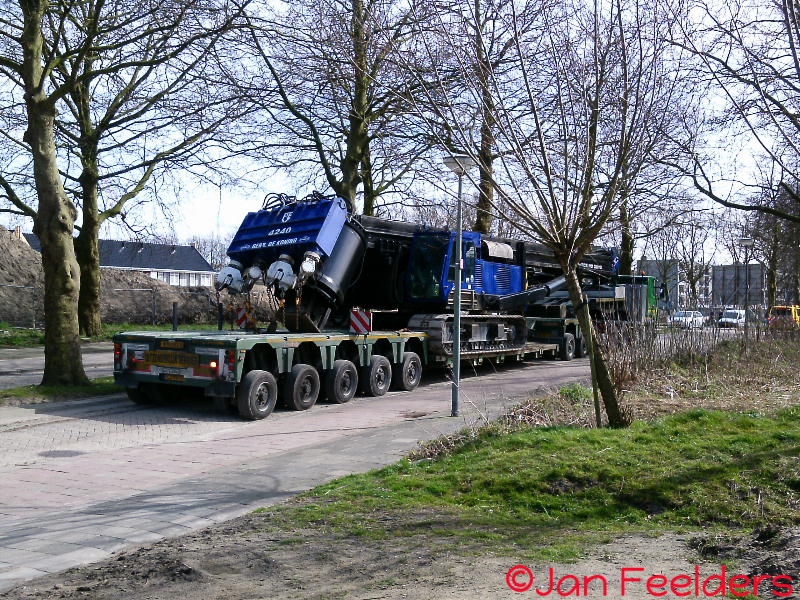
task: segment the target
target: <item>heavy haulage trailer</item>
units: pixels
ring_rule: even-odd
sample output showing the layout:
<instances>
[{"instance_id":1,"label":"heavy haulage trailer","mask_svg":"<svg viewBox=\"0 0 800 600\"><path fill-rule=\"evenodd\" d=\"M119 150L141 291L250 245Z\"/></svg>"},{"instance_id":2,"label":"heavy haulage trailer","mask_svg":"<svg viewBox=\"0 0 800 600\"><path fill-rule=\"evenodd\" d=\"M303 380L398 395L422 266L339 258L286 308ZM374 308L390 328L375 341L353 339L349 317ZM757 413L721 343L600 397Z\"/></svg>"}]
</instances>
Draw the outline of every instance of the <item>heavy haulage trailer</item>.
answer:
<instances>
[{"instance_id":1,"label":"heavy haulage trailer","mask_svg":"<svg viewBox=\"0 0 800 600\"><path fill-rule=\"evenodd\" d=\"M247 215L227 251L232 262L216 275L217 290L246 295L259 281L268 287L281 307L267 328L254 331L201 331L122 333L114 336L114 379L136 403L162 403L193 394L212 397L218 409L252 419L268 417L280 398L292 410L309 409L321 396L338 403L349 402L359 388L366 395L381 396L391 387L412 391L419 383L423 365L453 362L454 232L421 225L354 215L348 201L339 197L314 194L303 199L282 195L268 196L261 210ZM570 322L560 267L543 245L464 232L461 296L461 360L478 364L487 359L497 362L546 355L570 360L575 353L581 355L580 335ZM536 335L536 317L526 317L526 312L557 296L564 335L545 338ZM613 278L615 252L600 249L585 256L580 275L599 286ZM373 326L367 334L349 331L352 310L370 311ZM286 330L276 330L280 319Z\"/></svg>"}]
</instances>

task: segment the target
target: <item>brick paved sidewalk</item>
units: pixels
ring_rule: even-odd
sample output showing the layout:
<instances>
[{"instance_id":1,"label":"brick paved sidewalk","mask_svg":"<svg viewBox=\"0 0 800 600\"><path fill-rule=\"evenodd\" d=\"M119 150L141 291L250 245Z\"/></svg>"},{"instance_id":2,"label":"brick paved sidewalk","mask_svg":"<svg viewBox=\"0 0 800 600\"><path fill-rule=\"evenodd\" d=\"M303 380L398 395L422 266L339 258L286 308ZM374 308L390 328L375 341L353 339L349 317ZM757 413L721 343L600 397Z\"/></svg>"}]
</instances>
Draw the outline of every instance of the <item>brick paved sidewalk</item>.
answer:
<instances>
[{"instance_id":1,"label":"brick paved sidewalk","mask_svg":"<svg viewBox=\"0 0 800 600\"><path fill-rule=\"evenodd\" d=\"M149 542L217 522L282 499L339 476L389 464L422 440L455 430L485 414L496 414L512 398L528 395L540 387L554 387L589 377L586 360L569 363L540 362L464 380L463 418L450 418L450 386L447 382L429 383L412 393L391 393L381 398L358 398L346 405L321 404L305 412L276 411L267 421L247 422L215 413L208 402L171 408L135 406L125 398L0 410L0 590L42 574L97 560L128 545Z\"/></svg>"}]
</instances>

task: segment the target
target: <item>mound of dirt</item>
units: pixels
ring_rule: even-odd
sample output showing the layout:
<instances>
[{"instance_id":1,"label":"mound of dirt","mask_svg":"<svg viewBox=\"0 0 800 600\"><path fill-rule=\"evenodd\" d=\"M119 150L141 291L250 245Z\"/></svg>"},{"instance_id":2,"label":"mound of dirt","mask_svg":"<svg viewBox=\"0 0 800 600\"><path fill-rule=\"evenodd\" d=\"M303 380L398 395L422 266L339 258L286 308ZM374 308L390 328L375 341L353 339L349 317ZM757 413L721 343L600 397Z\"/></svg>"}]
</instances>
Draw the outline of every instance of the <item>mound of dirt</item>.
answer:
<instances>
[{"instance_id":1,"label":"mound of dirt","mask_svg":"<svg viewBox=\"0 0 800 600\"><path fill-rule=\"evenodd\" d=\"M43 296L43 274L40 255L23 240L17 239L12 233L0 225L0 321L8 322L12 325L29 327L43 324L42 300Z\"/></svg>"},{"instance_id":2,"label":"mound of dirt","mask_svg":"<svg viewBox=\"0 0 800 600\"><path fill-rule=\"evenodd\" d=\"M192 323L215 322L217 318L217 295L213 287L179 287L170 285L141 272L104 268L101 273L101 318L104 323L162 323L172 321L172 303L178 302L179 323ZM0 321L22 327L42 326L44 322L43 297L44 280L40 254L25 241L16 238L13 233L0 226ZM250 295L258 321L266 321L274 311L270 296L264 288L256 287ZM234 309L244 301L241 297L232 298L225 293L221 296L226 322L230 321L232 301Z\"/></svg>"},{"instance_id":3,"label":"mound of dirt","mask_svg":"<svg viewBox=\"0 0 800 600\"><path fill-rule=\"evenodd\" d=\"M143 323L171 321L173 302L177 302L180 323L199 323L213 321L216 317L216 291L212 288L199 286L193 287L176 287L155 279L144 273L105 268L101 272L101 320L106 323Z\"/></svg>"}]
</instances>

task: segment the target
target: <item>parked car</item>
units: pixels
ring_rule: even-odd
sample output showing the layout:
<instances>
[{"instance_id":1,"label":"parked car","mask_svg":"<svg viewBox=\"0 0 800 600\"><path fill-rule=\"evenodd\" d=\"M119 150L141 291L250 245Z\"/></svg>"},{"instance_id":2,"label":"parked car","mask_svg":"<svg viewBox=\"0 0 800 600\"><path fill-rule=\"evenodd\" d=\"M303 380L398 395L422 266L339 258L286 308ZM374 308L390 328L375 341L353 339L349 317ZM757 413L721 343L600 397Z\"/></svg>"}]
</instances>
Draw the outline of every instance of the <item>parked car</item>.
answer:
<instances>
[{"instance_id":1,"label":"parked car","mask_svg":"<svg viewBox=\"0 0 800 600\"><path fill-rule=\"evenodd\" d=\"M718 327L725 328L734 328L743 327L746 321L746 311L741 309L727 309L722 315L717 324Z\"/></svg>"},{"instance_id":2,"label":"parked car","mask_svg":"<svg viewBox=\"0 0 800 600\"><path fill-rule=\"evenodd\" d=\"M671 318L669 322L670 326L675 327L680 327L685 329L702 328L705 323L705 318L700 311L677 311Z\"/></svg>"},{"instance_id":3,"label":"parked car","mask_svg":"<svg viewBox=\"0 0 800 600\"><path fill-rule=\"evenodd\" d=\"M767 321L769 328L781 328L796 327L800 326L800 306L775 306L770 309Z\"/></svg>"}]
</instances>

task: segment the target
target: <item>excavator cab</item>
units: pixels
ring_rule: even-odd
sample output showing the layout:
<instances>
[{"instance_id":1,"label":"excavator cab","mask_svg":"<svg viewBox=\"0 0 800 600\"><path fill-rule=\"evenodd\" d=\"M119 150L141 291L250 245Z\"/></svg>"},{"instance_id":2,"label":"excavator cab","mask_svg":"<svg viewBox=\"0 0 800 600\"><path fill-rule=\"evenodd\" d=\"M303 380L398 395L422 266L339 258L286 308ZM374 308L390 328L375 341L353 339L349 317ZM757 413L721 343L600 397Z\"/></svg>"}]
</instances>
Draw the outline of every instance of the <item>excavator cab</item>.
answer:
<instances>
[{"instance_id":1,"label":"excavator cab","mask_svg":"<svg viewBox=\"0 0 800 600\"><path fill-rule=\"evenodd\" d=\"M441 302L443 298L443 291L442 278L445 263L450 253L451 240L449 234L437 233L420 233L415 236L408 269L408 291L411 300Z\"/></svg>"},{"instance_id":2,"label":"excavator cab","mask_svg":"<svg viewBox=\"0 0 800 600\"><path fill-rule=\"evenodd\" d=\"M448 231L426 231L415 234L409 262L407 280L408 299L412 303L446 305L455 285L456 258L455 247L456 234ZM482 240L480 233L465 231L462 235L462 265L461 290L472 293L479 298L488 293L492 297L518 293L524 289L522 267L512 264L513 250L505 244ZM487 254L496 260L486 260Z\"/></svg>"}]
</instances>

